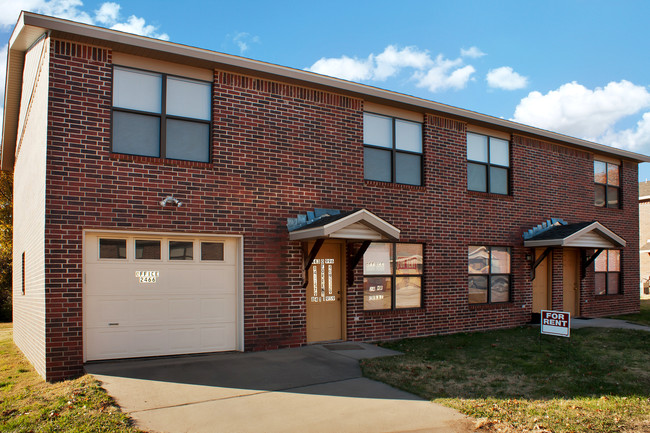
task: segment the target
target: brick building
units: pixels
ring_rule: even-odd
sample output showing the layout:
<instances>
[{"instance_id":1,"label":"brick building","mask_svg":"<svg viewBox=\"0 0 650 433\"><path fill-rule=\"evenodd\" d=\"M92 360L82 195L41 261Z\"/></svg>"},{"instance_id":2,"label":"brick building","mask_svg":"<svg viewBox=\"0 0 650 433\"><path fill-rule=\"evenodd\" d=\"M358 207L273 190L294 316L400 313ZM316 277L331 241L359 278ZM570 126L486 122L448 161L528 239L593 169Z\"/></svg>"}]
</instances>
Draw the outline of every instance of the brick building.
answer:
<instances>
[{"instance_id":1,"label":"brick building","mask_svg":"<svg viewBox=\"0 0 650 433\"><path fill-rule=\"evenodd\" d=\"M639 227L640 249L640 271L641 297L645 297L650 298L650 181L639 182Z\"/></svg>"},{"instance_id":2,"label":"brick building","mask_svg":"<svg viewBox=\"0 0 650 433\"><path fill-rule=\"evenodd\" d=\"M263 350L332 340L369 341L517 326L528 322L542 309L567 310L582 317L639 310L637 165L649 157L417 98L307 72L30 13L22 13L9 43L1 169L15 172L14 281L14 340L42 375L51 381L82 374L84 361L233 350Z\"/></svg>"}]
</instances>

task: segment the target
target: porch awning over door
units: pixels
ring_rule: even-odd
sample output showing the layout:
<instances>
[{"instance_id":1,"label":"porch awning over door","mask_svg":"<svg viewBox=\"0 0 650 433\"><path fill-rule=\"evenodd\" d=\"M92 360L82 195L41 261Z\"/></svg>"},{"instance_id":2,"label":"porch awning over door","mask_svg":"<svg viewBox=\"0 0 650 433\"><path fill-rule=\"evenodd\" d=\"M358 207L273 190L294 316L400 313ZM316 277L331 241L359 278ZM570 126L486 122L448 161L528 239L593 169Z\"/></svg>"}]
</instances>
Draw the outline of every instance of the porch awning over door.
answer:
<instances>
[{"instance_id":1,"label":"porch awning over door","mask_svg":"<svg viewBox=\"0 0 650 433\"><path fill-rule=\"evenodd\" d=\"M550 226L539 233L530 237L524 241L524 247L570 247L600 249L620 249L626 247L626 241L597 221L568 224L557 224Z\"/></svg>"},{"instance_id":2,"label":"porch awning over door","mask_svg":"<svg viewBox=\"0 0 650 433\"><path fill-rule=\"evenodd\" d=\"M400 233L399 229L365 209L341 212L330 214L326 213L318 217L300 222L290 221L288 225L290 240L333 239L341 239L365 241L398 241Z\"/></svg>"}]
</instances>

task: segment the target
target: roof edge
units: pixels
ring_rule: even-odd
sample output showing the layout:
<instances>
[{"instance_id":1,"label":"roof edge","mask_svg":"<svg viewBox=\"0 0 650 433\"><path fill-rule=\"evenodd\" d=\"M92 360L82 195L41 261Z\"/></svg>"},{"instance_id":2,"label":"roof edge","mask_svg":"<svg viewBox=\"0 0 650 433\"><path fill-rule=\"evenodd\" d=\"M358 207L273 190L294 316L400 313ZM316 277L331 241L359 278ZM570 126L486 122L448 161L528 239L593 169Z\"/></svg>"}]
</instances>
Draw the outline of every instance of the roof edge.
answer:
<instances>
[{"instance_id":1,"label":"roof edge","mask_svg":"<svg viewBox=\"0 0 650 433\"><path fill-rule=\"evenodd\" d=\"M120 45L131 46L156 52L164 52L236 68L303 82L308 84L354 94L363 97L378 99L390 104L406 105L422 111L434 111L470 122L476 122L499 127L557 142L568 144L593 151L617 156L639 162L650 162L650 156L616 148L519 123L428 100L375 87L288 67L213 51L114 30L34 13L22 11L12 35L10 49L16 42L27 27L32 27L77 35L91 39L101 40ZM7 132L3 131L3 154L6 137Z\"/></svg>"}]
</instances>

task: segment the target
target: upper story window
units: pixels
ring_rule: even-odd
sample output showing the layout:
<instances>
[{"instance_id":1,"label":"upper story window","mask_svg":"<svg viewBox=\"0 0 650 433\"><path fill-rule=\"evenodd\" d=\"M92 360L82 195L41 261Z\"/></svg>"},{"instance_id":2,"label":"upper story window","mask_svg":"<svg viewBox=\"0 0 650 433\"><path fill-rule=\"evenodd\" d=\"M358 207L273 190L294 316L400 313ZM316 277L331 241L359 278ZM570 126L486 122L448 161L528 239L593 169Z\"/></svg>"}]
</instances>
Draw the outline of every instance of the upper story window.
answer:
<instances>
[{"instance_id":1,"label":"upper story window","mask_svg":"<svg viewBox=\"0 0 650 433\"><path fill-rule=\"evenodd\" d=\"M113 119L112 152L119 153L182 160L210 162L211 90L211 83L144 71L115 66L113 78Z\"/></svg>"},{"instance_id":2,"label":"upper story window","mask_svg":"<svg viewBox=\"0 0 650 433\"><path fill-rule=\"evenodd\" d=\"M422 127L420 123L369 113L364 113L364 179L414 185L422 185Z\"/></svg>"},{"instance_id":3,"label":"upper story window","mask_svg":"<svg viewBox=\"0 0 650 433\"><path fill-rule=\"evenodd\" d=\"M594 180L595 184L594 188L595 192L595 205L600 207L619 208L619 193L620 186L619 171L620 169L618 165L608 162L594 160Z\"/></svg>"},{"instance_id":4,"label":"upper story window","mask_svg":"<svg viewBox=\"0 0 650 433\"><path fill-rule=\"evenodd\" d=\"M467 171L468 189L472 191L479 191L507 195L509 192L509 162L510 158L509 145L509 141L489 136L472 133L467 133L467 161L468 159Z\"/></svg>"}]
</instances>

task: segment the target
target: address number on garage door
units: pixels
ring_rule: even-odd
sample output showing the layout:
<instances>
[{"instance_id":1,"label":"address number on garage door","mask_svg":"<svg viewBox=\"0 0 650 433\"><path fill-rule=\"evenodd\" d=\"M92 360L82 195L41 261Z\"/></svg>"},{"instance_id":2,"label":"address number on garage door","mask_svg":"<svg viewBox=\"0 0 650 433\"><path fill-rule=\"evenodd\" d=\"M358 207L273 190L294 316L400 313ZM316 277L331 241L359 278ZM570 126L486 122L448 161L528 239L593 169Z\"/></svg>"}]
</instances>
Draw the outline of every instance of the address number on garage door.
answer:
<instances>
[{"instance_id":1,"label":"address number on garage door","mask_svg":"<svg viewBox=\"0 0 650 433\"><path fill-rule=\"evenodd\" d=\"M136 271L135 273L135 277L138 278L140 283L156 283L159 276L159 271Z\"/></svg>"}]
</instances>

